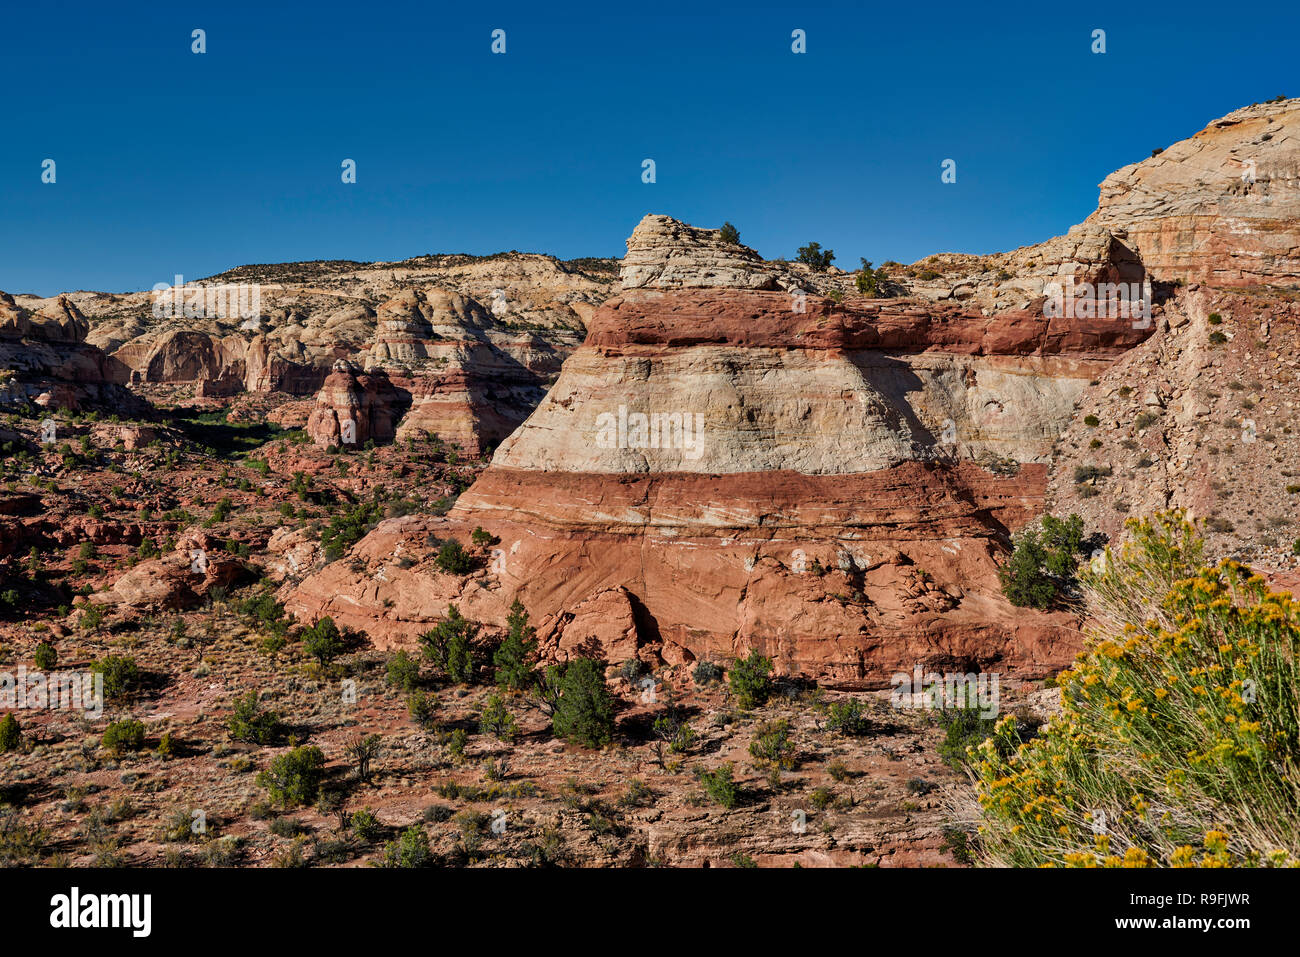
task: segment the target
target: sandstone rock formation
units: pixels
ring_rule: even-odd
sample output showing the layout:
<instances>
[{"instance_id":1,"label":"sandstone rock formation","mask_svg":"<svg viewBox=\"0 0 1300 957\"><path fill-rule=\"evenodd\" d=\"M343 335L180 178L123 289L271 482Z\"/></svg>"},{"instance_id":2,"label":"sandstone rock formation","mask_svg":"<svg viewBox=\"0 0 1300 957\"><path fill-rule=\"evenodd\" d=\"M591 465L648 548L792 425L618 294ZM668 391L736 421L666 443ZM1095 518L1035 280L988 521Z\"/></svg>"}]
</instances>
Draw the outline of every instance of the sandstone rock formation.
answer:
<instances>
[{"instance_id":1,"label":"sandstone rock formation","mask_svg":"<svg viewBox=\"0 0 1300 957\"><path fill-rule=\"evenodd\" d=\"M382 372L359 374L347 360L337 360L316 398L316 404L308 419L306 430L316 445L360 447L369 441L387 442L393 439L403 403L398 391Z\"/></svg>"},{"instance_id":2,"label":"sandstone rock formation","mask_svg":"<svg viewBox=\"0 0 1300 957\"><path fill-rule=\"evenodd\" d=\"M1300 100L1290 99L1248 106L1213 122L1197 134L1111 174L1101 184L1098 210L1065 234L1031 246L988 256L936 254L905 268L893 263L891 278L910 294L934 300L957 299L990 311L1029 307L1049 286L1070 278L1079 283L1151 281L1157 288L1195 281L1215 286L1292 286L1300 269Z\"/></svg>"},{"instance_id":3,"label":"sandstone rock formation","mask_svg":"<svg viewBox=\"0 0 1300 957\"><path fill-rule=\"evenodd\" d=\"M749 247L723 241L720 230L697 228L663 215L647 215L636 227L627 243L627 253L620 266L620 279L623 289L642 288L724 287L729 288L778 289L778 270Z\"/></svg>"},{"instance_id":4,"label":"sandstone rock formation","mask_svg":"<svg viewBox=\"0 0 1300 957\"><path fill-rule=\"evenodd\" d=\"M456 600L465 614L498 623L516 594L533 613L544 648L556 658L591 649L616 659L636 656L679 663L761 649L788 670L845 686L881 685L919 660L961 667L1013 667L1031 675L1066 664L1074 646L1069 616L1024 615L997 595L996 568L1009 533L1041 510L1048 456L1084 387L1147 332L1110 320L1046 319L1040 312L1016 311L990 317L955 304L831 299L789 291L717 287L710 267L695 269L679 244L674 283L697 281L705 285L630 289L601 307L588 323L588 336L536 411L498 450L491 467L461 499L446 522L413 516L380 526L353 555L371 571L363 577L337 563L301 583L289 606L311 616L328 613L386 643L409 641ZM400 566L395 555L419 556L429 535L461 537L480 524L503 542L486 573L466 583L422 564ZM376 622L375 602L393 605Z\"/></svg>"},{"instance_id":5,"label":"sandstone rock formation","mask_svg":"<svg viewBox=\"0 0 1300 957\"><path fill-rule=\"evenodd\" d=\"M113 355L133 368L135 381L154 383L196 383L202 395L230 395L240 391L283 392L296 395L312 392L323 382L326 370L309 363L295 362L273 352L269 342L263 334L247 338L236 335L218 337L202 332L171 329L151 341L137 340L119 348Z\"/></svg>"},{"instance_id":6,"label":"sandstone rock formation","mask_svg":"<svg viewBox=\"0 0 1300 957\"><path fill-rule=\"evenodd\" d=\"M397 438L436 436L470 455L479 455L505 438L532 412L559 371L563 359L578 345L577 334L556 329L544 336L536 332L513 330L474 298L439 288L409 291L379 309L381 318L367 361L367 368L382 368L410 397L411 411L400 421ZM511 305L500 295L492 302L495 313L506 314Z\"/></svg>"},{"instance_id":7,"label":"sandstone rock formation","mask_svg":"<svg viewBox=\"0 0 1300 957\"><path fill-rule=\"evenodd\" d=\"M420 360L419 346L433 325L432 341L438 341L437 320L425 313L442 309L440 302L412 302L426 294L472 304L478 314L487 310L498 330L554 346L566 355L580 340L585 320L608 295L616 280L613 260L585 260L566 263L541 254L505 253L492 256L426 256L395 263L325 262L246 266L201 281L156 292L118 294L81 292L65 297L91 321L89 340L134 370L137 383L187 384L210 396L245 391L278 391L306 397L318 390L336 358L347 358L362 366L372 361L385 365ZM217 290L257 289L257 315L246 315L222 307ZM57 301L23 297L21 304L33 313L54 305ZM454 304L443 310L445 318L457 310Z\"/></svg>"},{"instance_id":8,"label":"sandstone rock formation","mask_svg":"<svg viewBox=\"0 0 1300 957\"><path fill-rule=\"evenodd\" d=\"M163 610L177 610L197 607L214 587L228 588L249 578L245 565L232 557L215 551L198 566L189 550L176 552L159 559L151 559L141 562L117 579L109 590L92 595L91 601L99 604L138 609Z\"/></svg>"},{"instance_id":9,"label":"sandstone rock formation","mask_svg":"<svg viewBox=\"0 0 1300 957\"><path fill-rule=\"evenodd\" d=\"M1294 99L1245 107L1219 119L1194 136L1173 145L1149 159L1114 172L1101 183L1101 204L1083 225L1104 227L1125 241L1157 279L1198 281L1227 286L1293 281L1300 272L1300 102Z\"/></svg>"},{"instance_id":10,"label":"sandstone rock formation","mask_svg":"<svg viewBox=\"0 0 1300 957\"><path fill-rule=\"evenodd\" d=\"M88 324L76 306L64 296L33 313L17 303L13 297L0 291L0 406L31 411L36 408L77 410L93 408L131 414L143 410L144 404L123 387L129 378L129 369L84 341Z\"/></svg>"},{"instance_id":11,"label":"sandstone rock formation","mask_svg":"<svg viewBox=\"0 0 1300 957\"><path fill-rule=\"evenodd\" d=\"M1108 178L1099 212L1062 237L996 257L931 256L926 269L902 271L905 299L863 300L842 273L811 276L663 216L647 216L629 239L621 292L590 317L586 342L567 360L557 383L445 520L414 516L383 524L354 551L354 569L331 565L289 594L289 607L305 614L335 613L385 643L408 641L456 599L466 614L497 625L516 594L529 609L550 654L561 657L594 643L606 656L680 662L763 651L783 670L844 687L880 686L917 663L936 670L983 668L1031 678L1068 664L1080 640L1072 616L1015 610L1000 594L995 570L1009 552L1010 534L1045 509L1050 478L1055 505L1086 512L1093 526L1117 533L1123 503L1104 497L1111 515L1101 517L1073 477L1107 441L1090 436L1077 406L1118 395L1118 449L1137 449L1148 436L1159 471L1122 478L1143 509L1168 504L1196 467L1190 439L1150 421L1211 415L1186 382L1206 368L1237 374L1247 335L1272 359L1293 355L1294 310L1277 287L1296 281L1296 102L1241 110L1188 141ZM478 573L461 580L429 568L426 544L482 526L501 544ZM1055 310L1051 293L1062 283L1138 285L1138 315L1107 313L1107 292ZM1246 401L1277 419L1251 450L1256 462L1290 463L1277 442L1284 402L1265 395L1261 379L1240 382ZM1233 302L1181 284L1201 277L1226 286L1265 285ZM1213 339L1214 302L1233 322ZM1242 165L1254 169L1254 184L1239 179ZM1249 302L1263 309L1251 330Z\"/></svg>"},{"instance_id":12,"label":"sandstone rock formation","mask_svg":"<svg viewBox=\"0 0 1300 957\"><path fill-rule=\"evenodd\" d=\"M366 373L359 379L345 360L336 361L333 373L320 390L307 428L318 445L340 444L341 423L350 420L359 423L356 444L433 436L474 457L497 445L532 412L559 371L562 360L577 344L576 334L557 329L548 335L509 329L476 300L445 289L408 290L380 307L375 340L363 356Z\"/></svg>"}]
</instances>

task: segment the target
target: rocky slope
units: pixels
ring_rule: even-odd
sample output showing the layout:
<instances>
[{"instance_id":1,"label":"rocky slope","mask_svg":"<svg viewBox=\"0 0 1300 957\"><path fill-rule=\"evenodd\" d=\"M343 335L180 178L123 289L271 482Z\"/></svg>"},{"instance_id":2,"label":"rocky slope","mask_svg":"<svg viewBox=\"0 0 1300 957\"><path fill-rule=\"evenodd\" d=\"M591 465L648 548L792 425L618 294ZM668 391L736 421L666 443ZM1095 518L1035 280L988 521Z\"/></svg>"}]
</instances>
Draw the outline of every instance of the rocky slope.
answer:
<instances>
[{"instance_id":1,"label":"rocky slope","mask_svg":"<svg viewBox=\"0 0 1300 957\"><path fill-rule=\"evenodd\" d=\"M1297 566L1296 544L1300 539L1296 506L1300 490L1300 458L1294 417L1300 370L1300 297L1289 291L1258 287L1248 291L1218 289L1194 284L1170 306L1154 337L1127 355L1081 396L1080 411L1061 437L1049 484L1049 501L1056 512L1079 512L1093 528L1118 536L1125 518L1176 506L1206 521L1205 534L1214 553L1234 556L1264 569L1283 570Z\"/></svg>"}]
</instances>

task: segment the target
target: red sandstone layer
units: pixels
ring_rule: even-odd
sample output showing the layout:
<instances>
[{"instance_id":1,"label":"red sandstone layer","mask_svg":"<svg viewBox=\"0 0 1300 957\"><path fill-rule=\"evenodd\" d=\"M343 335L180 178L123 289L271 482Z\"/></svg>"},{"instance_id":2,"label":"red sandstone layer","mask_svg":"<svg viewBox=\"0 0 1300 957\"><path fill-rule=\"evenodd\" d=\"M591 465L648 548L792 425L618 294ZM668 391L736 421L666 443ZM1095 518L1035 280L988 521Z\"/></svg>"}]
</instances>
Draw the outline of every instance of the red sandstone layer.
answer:
<instances>
[{"instance_id":1,"label":"red sandstone layer","mask_svg":"<svg viewBox=\"0 0 1300 957\"><path fill-rule=\"evenodd\" d=\"M1076 358L1113 359L1150 336L1153 324L1126 318L1045 318L1042 309L999 312L991 317L959 305L900 300L849 299L839 304L818 296L797 298L790 293L731 289L692 289L688 290L632 290L605 303L591 319L585 347L608 353L644 346L678 349L704 345L822 350L938 351L973 356L1069 355Z\"/></svg>"}]
</instances>

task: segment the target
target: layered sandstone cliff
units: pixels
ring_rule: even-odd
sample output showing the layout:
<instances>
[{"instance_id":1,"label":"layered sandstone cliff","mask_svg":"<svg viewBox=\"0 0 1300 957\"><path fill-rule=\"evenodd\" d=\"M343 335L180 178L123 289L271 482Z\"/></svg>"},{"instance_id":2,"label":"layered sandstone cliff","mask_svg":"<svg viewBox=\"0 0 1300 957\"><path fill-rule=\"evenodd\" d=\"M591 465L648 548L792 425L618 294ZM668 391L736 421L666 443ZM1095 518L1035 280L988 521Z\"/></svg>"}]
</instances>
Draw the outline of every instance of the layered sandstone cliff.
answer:
<instances>
[{"instance_id":1,"label":"layered sandstone cliff","mask_svg":"<svg viewBox=\"0 0 1300 957\"><path fill-rule=\"evenodd\" d=\"M331 613L383 643L410 641L454 600L471 616L498 625L516 595L529 607L549 656L586 650L676 663L761 650L785 670L843 686L879 686L916 664L1037 676L1069 663L1080 639L1072 616L1015 610L1000 594L996 574L1014 531L1052 504L1086 513L1090 526L1117 533L1128 504L1098 493L1091 459L1151 446L1157 471L1114 475L1142 510L1172 503L1180 488L1222 483L1198 458L1221 450L1151 423L1203 419L1234 388L1274 426L1247 441L1252 462L1289 470L1280 415L1288 400L1265 394L1265 377L1246 374L1267 360L1294 366L1294 310L1285 287L1296 282L1296 102L1240 110L1184 143L1108 178L1098 212L1063 237L996 257L932 256L930 268L899 273L902 298L870 300L856 296L849 277L763 260L709 231L650 215L633 232L622 268L623 288L588 320L588 335L534 414L499 447L490 467L444 519L416 515L382 524L356 548L351 565L330 564L286 595L298 614ZM481 527L500 540L489 562L466 579L437 572L427 544ZM1107 395L1113 439L1083 413ZM1110 308L1120 285L1137 292L1136 313ZM1206 373L1216 384L1203 395L1177 380ZM1054 299L1063 285L1081 288L1082 304ZM1203 279L1244 290L1232 294L1199 286Z\"/></svg>"},{"instance_id":2,"label":"layered sandstone cliff","mask_svg":"<svg viewBox=\"0 0 1300 957\"><path fill-rule=\"evenodd\" d=\"M1049 452L1086 384L1148 333L1110 320L1049 319L1029 310L986 316L978 310L920 301L831 300L792 288L765 289L766 266L733 261L730 287L716 285L719 265L708 240L694 270L681 238L692 234L655 218L643 223L628 244L638 286L605 303L588 323L588 336L532 416L501 445L490 467L445 520L409 516L373 532L353 555L369 572L336 563L305 581L291 596L290 607L308 614L328 613L382 641L410 641L456 599L465 613L499 622L516 594L528 606L551 655L595 648L614 658L634 656L677 663L762 649L787 670L845 686L880 685L918 661L962 667L1012 667L1029 676L1065 664L1074 649L1068 617L1018 613L997 594L996 569L1010 533L1041 510ZM500 539L498 552L483 573L462 582L419 560L429 536L466 538L479 525ZM654 246L671 270L654 268Z\"/></svg>"},{"instance_id":3,"label":"layered sandstone cliff","mask_svg":"<svg viewBox=\"0 0 1300 957\"><path fill-rule=\"evenodd\" d=\"M585 320L608 295L616 280L612 260L586 260L566 263L545 255L505 253L486 257L448 255L426 256L395 263L321 262L244 266L213 277L153 292L122 294L80 292L68 296L92 323L88 339L135 371L137 383L188 384L209 395L270 391L309 396L319 389L335 360L343 357L363 367L370 361L402 363L420 359L418 343L426 339L426 323L408 326L412 296L430 291L486 307L500 333L538 341L567 354L580 340ZM34 312L56 301L24 297L22 305Z\"/></svg>"}]
</instances>

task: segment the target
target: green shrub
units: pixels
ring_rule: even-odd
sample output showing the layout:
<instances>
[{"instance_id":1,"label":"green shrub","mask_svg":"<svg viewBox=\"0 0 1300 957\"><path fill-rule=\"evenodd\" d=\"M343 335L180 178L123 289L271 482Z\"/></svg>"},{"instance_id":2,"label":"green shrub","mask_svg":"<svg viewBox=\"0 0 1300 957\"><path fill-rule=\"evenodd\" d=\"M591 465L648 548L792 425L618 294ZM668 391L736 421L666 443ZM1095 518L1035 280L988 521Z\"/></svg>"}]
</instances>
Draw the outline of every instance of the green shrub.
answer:
<instances>
[{"instance_id":1,"label":"green shrub","mask_svg":"<svg viewBox=\"0 0 1300 957\"><path fill-rule=\"evenodd\" d=\"M359 840L369 843L379 836L382 830L380 823L369 807L355 812L350 816L350 825L353 832Z\"/></svg>"},{"instance_id":2,"label":"green shrub","mask_svg":"<svg viewBox=\"0 0 1300 957\"><path fill-rule=\"evenodd\" d=\"M129 751L138 751L143 748L145 735L143 724L137 720L125 720L110 724L106 729L102 738L102 745L117 756Z\"/></svg>"},{"instance_id":3,"label":"green shrub","mask_svg":"<svg viewBox=\"0 0 1300 957\"><path fill-rule=\"evenodd\" d=\"M164 731L160 738L159 743L154 752L160 756L167 758L176 756L180 750L180 746L176 741L171 731Z\"/></svg>"},{"instance_id":4,"label":"green shrub","mask_svg":"<svg viewBox=\"0 0 1300 957\"><path fill-rule=\"evenodd\" d=\"M399 650L388 662L386 670L388 684L406 692L414 691L419 686L420 676L419 662L403 650Z\"/></svg>"},{"instance_id":5,"label":"green shrub","mask_svg":"<svg viewBox=\"0 0 1300 957\"><path fill-rule=\"evenodd\" d=\"M432 727L436 720L436 698L422 690L416 690L409 695L407 699L408 711L413 719L422 727L427 728Z\"/></svg>"},{"instance_id":6,"label":"green shrub","mask_svg":"<svg viewBox=\"0 0 1300 957\"><path fill-rule=\"evenodd\" d=\"M383 516L383 507L376 503L371 502L345 507L342 514L334 516L327 527L322 530L320 541L327 560L334 561L342 557L352 545L362 538L373 524L378 522ZM299 494L299 498L305 498L305 486Z\"/></svg>"},{"instance_id":7,"label":"green shrub","mask_svg":"<svg viewBox=\"0 0 1300 957\"><path fill-rule=\"evenodd\" d=\"M687 752L696 738L696 734L684 717L679 708L669 706L665 712L657 717L652 726L652 730L657 739L668 745L670 751L678 754Z\"/></svg>"},{"instance_id":8,"label":"green shrub","mask_svg":"<svg viewBox=\"0 0 1300 957\"><path fill-rule=\"evenodd\" d=\"M57 667L58 659L58 654L54 646L47 641L43 641L37 645L34 654L34 662L37 668L43 671L49 671Z\"/></svg>"},{"instance_id":9,"label":"green shrub","mask_svg":"<svg viewBox=\"0 0 1300 957\"><path fill-rule=\"evenodd\" d=\"M453 539L442 544L435 560L439 568L448 573L460 576L466 575L473 569L474 563L472 556L460 543Z\"/></svg>"},{"instance_id":10,"label":"green shrub","mask_svg":"<svg viewBox=\"0 0 1300 957\"><path fill-rule=\"evenodd\" d=\"M521 602L516 598L512 604L507 620L507 636L494 652L493 659L496 683L503 687L519 691L529 688L533 684L537 647L534 629L528 624L528 615Z\"/></svg>"},{"instance_id":11,"label":"green shrub","mask_svg":"<svg viewBox=\"0 0 1300 957\"><path fill-rule=\"evenodd\" d=\"M716 803L727 809L735 808L739 802L739 790L733 778L733 767L730 762L721 766L715 771L700 770L698 775L707 796Z\"/></svg>"},{"instance_id":12,"label":"green shrub","mask_svg":"<svg viewBox=\"0 0 1300 957\"><path fill-rule=\"evenodd\" d=\"M733 665L728 676L731 693L736 696L737 704L742 710L750 710L766 703L771 694L772 688L771 674L773 670L773 662L755 650L747 658L737 660Z\"/></svg>"},{"instance_id":13,"label":"green shrub","mask_svg":"<svg viewBox=\"0 0 1300 957\"><path fill-rule=\"evenodd\" d=\"M289 622L282 604L276 600L274 593L268 588L263 588L251 596L239 602L237 606L238 613L275 636L283 636L288 632Z\"/></svg>"},{"instance_id":14,"label":"green shrub","mask_svg":"<svg viewBox=\"0 0 1300 957\"><path fill-rule=\"evenodd\" d=\"M385 843L383 854L384 866L399 868L422 868L430 865L433 858L426 834L421 827L413 826L403 831L397 841Z\"/></svg>"},{"instance_id":15,"label":"green shrub","mask_svg":"<svg viewBox=\"0 0 1300 957\"><path fill-rule=\"evenodd\" d=\"M760 724L750 745L749 751L757 767L773 769L789 769L795 766L795 751L791 739L792 729L788 719L779 719Z\"/></svg>"},{"instance_id":16,"label":"green shrub","mask_svg":"<svg viewBox=\"0 0 1300 957\"><path fill-rule=\"evenodd\" d=\"M7 713L0 721L0 753L10 752L17 749L21 743L21 726L15 716L11 713Z\"/></svg>"},{"instance_id":17,"label":"green shrub","mask_svg":"<svg viewBox=\"0 0 1300 957\"><path fill-rule=\"evenodd\" d=\"M562 665L555 665L547 669L558 691L551 723L554 735L589 748L600 748L612 741L614 726L614 702L606 684L604 675L606 663L598 659L575 658Z\"/></svg>"},{"instance_id":18,"label":"green shrub","mask_svg":"<svg viewBox=\"0 0 1300 957\"><path fill-rule=\"evenodd\" d=\"M798 262L809 265L814 272L824 272L828 269L835 257L833 250L823 250L818 242L810 242L809 244L798 249L796 258Z\"/></svg>"},{"instance_id":19,"label":"green shrub","mask_svg":"<svg viewBox=\"0 0 1300 957\"><path fill-rule=\"evenodd\" d=\"M232 738L239 741L261 745L270 744L278 738L282 730L278 716L274 711L260 712L257 693L251 691L236 700L227 728Z\"/></svg>"},{"instance_id":20,"label":"green shrub","mask_svg":"<svg viewBox=\"0 0 1300 957\"><path fill-rule=\"evenodd\" d=\"M740 245L740 235L737 228L729 222L724 222L719 231L721 241L725 243L736 245Z\"/></svg>"},{"instance_id":21,"label":"green shrub","mask_svg":"<svg viewBox=\"0 0 1300 957\"><path fill-rule=\"evenodd\" d=\"M1072 593L1077 583L1076 572L1080 560L1095 542L1093 538L1084 538L1082 518L1072 513L1068 519L1062 520L1049 515L1043 515L1039 529L1028 528L1021 532L1009 561L998 570L1003 593L1014 606L1047 609L1058 604Z\"/></svg>"},{"instance_id":22,"label":"green shrub","mask_svg":"<svg viewBox=\"0 0 1300 957\"><path fill-rule=\"evenodd\" d=\"M971 689L966 687L964 699L955 706L938 711L938 724L946 734L938 749L939 757L956 770L963 770L969 762L968 748L974 748L993 735L998 719L986 717L978 704Z\"/></svg>"},{"instance_id":23,"label":"green shrub","mask_svg":"<svg viewBox=\"0 0 1300 957\"><path fill-rule=\"evenodd\" d=\"M134 657L111 655L91 664L91 672L103 675L104 695L110 699L119 700L134 692L139 687L140 673Z\"/></svg>"},{"instance_id":24,"label":"green shrub","mask_svg":"<svg viewBox=\"0 0 1300 957\"><path fill-rule=\"evenodd\" d=\"M490 734L502 741L507 742L513 741L518 731L516 719L509 711L502 696L498 694L492 694L489 699L480 717L479 729L481 734Z\"/></svg>"},{"instance_id":25,"label":"green shrub","mask_svg":"<svg viewBox=\"0 0 1300 957\"><path fill-rule=\"evenodd\" d=\"M861 736L870 733L870 722L866 715L866 709L859 699L847 699L831 703L828 709L827 730L850 736Z\"/></svg>"},{"instance_id":26,"label":"green shrub","mask_svg":"<svg viewBox=\"0 0 1300 957\"><path fill-rule=\"evenodd\" d=\"M888 278L885 269L873 269L873 264L864 258L860 258L862 267L855 277L855 285L859 293L868 298L876 298L883 295Z\"/></svg>"},{"instance_id":27,"label":"green shrub","mask_svg":"<svg viewBox=\"0 0 1300 957\"><path fill-rule=\"evenodd\" d=\"M271 801L287 808L302 805L310 805L316 800L323 777L325 761L320 749L313 746L301 746L274 759L269 768L258 775L256 783L267 789Z\"/></svg>"},{"instance_id":28,"label":"green shrub","mask_svg":"<svg viewBox=\"0 0 1300 957\"><path fill-rule=\"evenodd\" d=\"M340 655L344 649L344 641L343 636L331 618L327 616L320 619L312 625L303 630L301 637L304 650L319 661L322 665L327 664Z\"/></svg>"},{"instance_id":29,"label":"green shrub","mask_svg":"<svg viewBox=\"0 0 1300 957\"><path fill-rule=\"evenodd\" d=\"M78 623L81 628L89 632L98 631L104 621L106 613L103 605L95 603L88 603L82 606L82 612ZM74 565L74 572L80 574L85 572L85 562L79 559Z\"/></svg>"},{"instance_id":30,"label":"green shrub","mask_svg":"<svg viewBox=\"0 0 1300 957\"><path fill-rule=\"evenodd\" d=\"M419 640L423 648L425 657L454 683L471 683L475 675L475 667L472 644L480 628L478 624L462 617L455 605L449 605L447 618L432 629L420 635Z\"/></svg>"}]
</instances>

